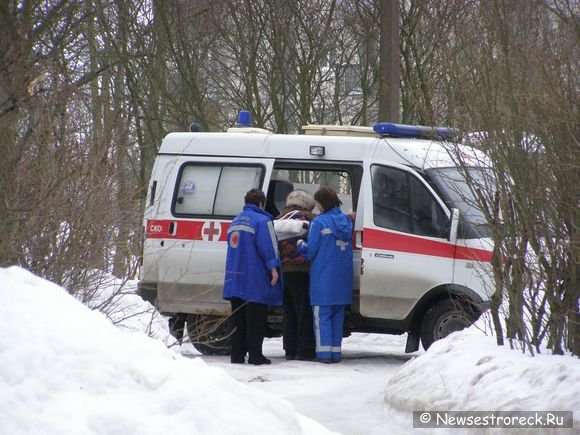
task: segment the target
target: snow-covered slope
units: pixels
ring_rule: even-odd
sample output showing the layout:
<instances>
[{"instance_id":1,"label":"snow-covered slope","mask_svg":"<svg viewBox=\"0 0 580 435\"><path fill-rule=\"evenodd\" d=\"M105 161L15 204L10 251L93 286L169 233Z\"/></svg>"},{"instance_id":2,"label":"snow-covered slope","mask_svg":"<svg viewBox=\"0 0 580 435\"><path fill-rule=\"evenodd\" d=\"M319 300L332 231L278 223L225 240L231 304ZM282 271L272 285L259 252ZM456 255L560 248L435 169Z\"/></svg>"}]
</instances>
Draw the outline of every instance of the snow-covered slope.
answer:
<instances>
[{"instance_id":1,"label":"snow-covered slope","mask_svg":"<svg viewBox=\"0 0 580 435\"><path fill-rule=\"evenodd\" d=\"M29 434L79 435L84 434L246 434L267 433L273 434L330 433L318 424L298 415L290 403L273 395L261 392L234 380L222 370L209 367L200 359L188 359L166 348L164 344L141 333L128 332L116 327L101 313L90 310L60 287L37 277L20 268L12 267L0 271L0 434L12 435Z\"/></svg>"}]
</instances>

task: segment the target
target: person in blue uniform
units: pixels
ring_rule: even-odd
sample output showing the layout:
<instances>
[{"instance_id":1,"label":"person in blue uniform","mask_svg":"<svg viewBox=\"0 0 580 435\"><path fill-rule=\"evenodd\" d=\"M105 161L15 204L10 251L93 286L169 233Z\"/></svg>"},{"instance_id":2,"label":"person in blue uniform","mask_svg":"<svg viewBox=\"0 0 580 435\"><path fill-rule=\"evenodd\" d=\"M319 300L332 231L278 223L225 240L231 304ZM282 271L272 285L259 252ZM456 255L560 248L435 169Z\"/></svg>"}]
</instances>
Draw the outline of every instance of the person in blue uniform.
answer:
<instances>
[{"instance_id":1,"label":"person in blue uniform","mask_svg":"<svg viewBox=\"0 0 580 435\"><path fill-rule=\"evenodd\" d=\"M352 221L339 208L342 203L333 189L329 187L322 187L315 193L314 198L321 213L310 223L307 241L299 240L298 245L298 251L311 263L310 278L310 299L313 310L314 329L316 345L316 356L318 361L326 363L335 362L340 362L342 356L341 349L345 309L352 301L352 282L353 278L352 251Z\"/></svg>"},{"instance_id":2,"label":"person in blue uniform","mask_svg":"<svg viewBox=\"0 0 580 435\"><path fill-rule=\"evenodd\" d=\"M267 325L268 305L281 306L283 286L280 271L280 260L272 216L264 210L266 198L262 190L252 189L245 194L243 211L234 218L228 229L227 240L228 244L223 298L231 302L232 316L235 329L232 336L231 363L244 364L248 353L248 364L259 365L272 363L262 354L262 346Z\"/></svg>"}]
</instances>

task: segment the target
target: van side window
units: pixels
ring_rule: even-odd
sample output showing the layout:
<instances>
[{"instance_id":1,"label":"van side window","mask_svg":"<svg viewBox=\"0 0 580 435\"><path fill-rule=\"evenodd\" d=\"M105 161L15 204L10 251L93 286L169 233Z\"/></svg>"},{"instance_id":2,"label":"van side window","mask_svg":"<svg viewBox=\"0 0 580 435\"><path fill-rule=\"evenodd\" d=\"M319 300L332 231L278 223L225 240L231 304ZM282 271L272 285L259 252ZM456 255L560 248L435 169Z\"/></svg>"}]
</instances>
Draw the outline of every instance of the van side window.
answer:
<instances>
[{"instance_id":1,"label":"van side window","mask_svg":"<svg viewBox=\"0 0 580 435\"><path fill-rule=\"evenodd\" d=\"M173 213L177 215L201 215L234 216L240 212L243 207L244 194L249 190L260 186L264 173L264 168L258 165L250 166L240 166L215 164L202 164L186 163L179 171L173 203Z\"/></svg>"},{"instance_id":2,"label":"van side window","mask_svg":"<svg viewBox=\"0 0 580 435\"><path fill-rule=\"evenodd\" d=\"M443 238L447 236L447 232L449 225L449 219L435 199L419 180L409 175L411 183L413 218L414 234Z\"/></svg>"},{"instance_id":3,"label":"van side window","mask_svg":"<svg viewBox=\"0 0 580 435\"><path fill-rule=\"evenodd\" d=\"M406 177L406 173L400 170L374 165L372 168L373 208L373 213L374 223L378 226L404 232L411 232L412 228L409 195L409 191Z\"/></svg>"},{"instance_id":4,"label":"van side window","mask_svg":"<svg viewBox=\"0 0 580 435\"><path fill-rule=\"evenodd\" d=\"M444 238L448 224L448 218L433 196L418 179L402 170L375 165L372 168L373 208L373 216L375 225L398 231L426 236Z\"/></svg>"}]
</instances>

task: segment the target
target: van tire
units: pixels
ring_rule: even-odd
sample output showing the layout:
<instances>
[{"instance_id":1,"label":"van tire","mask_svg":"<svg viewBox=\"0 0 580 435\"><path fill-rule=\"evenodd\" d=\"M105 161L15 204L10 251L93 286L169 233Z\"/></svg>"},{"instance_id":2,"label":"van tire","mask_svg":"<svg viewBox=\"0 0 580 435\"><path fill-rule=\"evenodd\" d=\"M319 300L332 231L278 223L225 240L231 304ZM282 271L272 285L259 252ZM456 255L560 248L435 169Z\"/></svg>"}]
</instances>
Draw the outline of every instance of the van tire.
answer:
<instances>
[{"instance_id":1,"label":"van tire","mask_svg":"<svg viewBox=\"0 0 580 435\"><path fill-rule=\"evenodd\" d=\"M435 341L445 337L454 332L464 329L472 324L475 318L474 314L470 308L455 300L450 299L446 299L438 302L433 305L426 311L421 323L420 330L421 343L426 351Z\"/></svg>"},{"instance_id":2,"label":"van tire","mask_svg":"<svg viewBox=\"0 0 580 435\"><path fill-rule=\"evenodd\" d=\"M186 324L188 335L191 343L198 351L204 355L229 355L231 350L231 343L230 339L233 331L233 327L229 315L224 317L210 315L188 314Z\"/></svg>"}]
</instances>

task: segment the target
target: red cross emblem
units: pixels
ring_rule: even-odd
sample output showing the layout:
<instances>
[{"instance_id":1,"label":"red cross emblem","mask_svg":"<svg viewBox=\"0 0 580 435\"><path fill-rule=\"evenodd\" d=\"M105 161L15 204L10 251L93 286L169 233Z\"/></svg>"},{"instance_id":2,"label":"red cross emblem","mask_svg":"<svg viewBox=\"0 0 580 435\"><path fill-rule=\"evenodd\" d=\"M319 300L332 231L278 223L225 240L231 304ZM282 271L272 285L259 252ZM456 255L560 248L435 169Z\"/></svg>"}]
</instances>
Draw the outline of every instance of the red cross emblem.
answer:
<instances>
[{"instance_id":1,"label":"red cross emblem","mask_svg":"<svg viewBox=\"0 0 580 435\"><path fill-rule=\"evenodd\" d=\"M217 222L213 221L207 221L203 224L201 232L201 236L204 241L216 241L220 239L221 233L221 224Z\"/></svg>"},{"instance_id":2,"label":"red cross emblem","mask_svg":"<svg viewBox=\"0 0 580 435\"><path fill-rule=\"evenodd\" d=\"M239 242L240 235L238 231L234 231L236 232L233 232L230 238L230 245L232 248L236 248L238 246Z\"/></svg>"}]
</instances>

